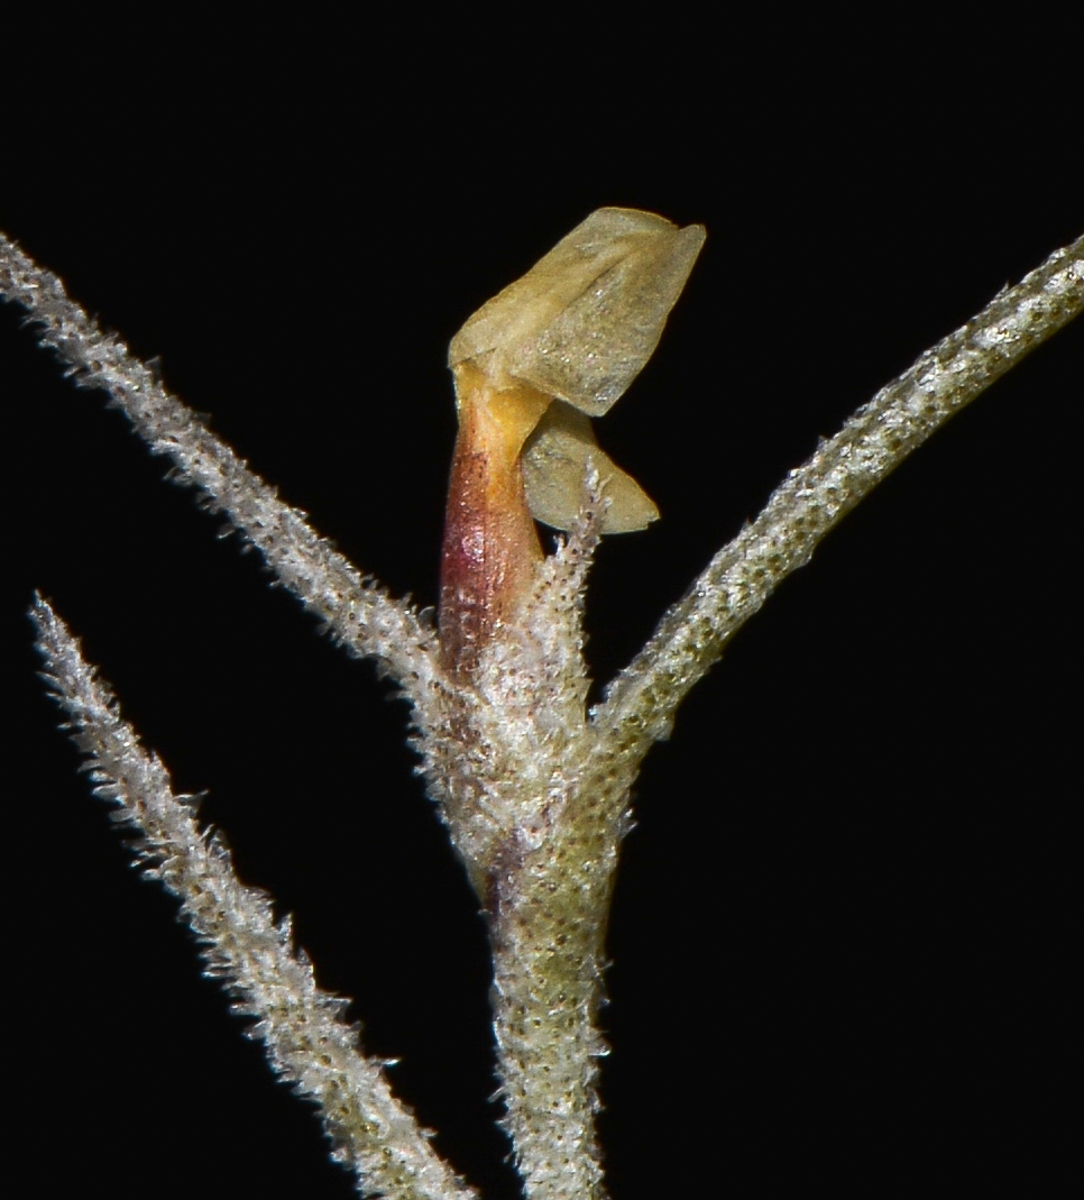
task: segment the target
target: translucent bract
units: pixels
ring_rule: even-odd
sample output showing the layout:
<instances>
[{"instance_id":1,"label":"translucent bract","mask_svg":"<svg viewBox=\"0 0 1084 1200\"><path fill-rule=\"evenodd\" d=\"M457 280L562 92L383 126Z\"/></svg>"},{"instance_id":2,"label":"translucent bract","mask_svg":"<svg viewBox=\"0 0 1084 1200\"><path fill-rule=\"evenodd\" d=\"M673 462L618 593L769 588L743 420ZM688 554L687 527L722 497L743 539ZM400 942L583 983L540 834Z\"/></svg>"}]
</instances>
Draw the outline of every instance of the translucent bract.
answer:
<instances>
[{"instance_id":1,"label":"translucent bract","mask_svg":"<svg viewBox=\"0 0 1084 1200\"><path fill-rule=\"evenodd\" d=\"M600 416L607 412L639 373L658 344L668 314L678 298L706 236L702 226L680 228L655 214L620 208L603 208L590 215L523 276L474 313L450 344L449 363L458 378L467 362L485 378L487 387L499 393L528 389L565 403L547 410L522 452L527 501L536 520L566 530L578 511L588 456L593 459L606 486L610 506L603 533L639 530L658 517L657 509L635 482L598 450L588 423L577 415Z\"/></svg>"}]
</instances>

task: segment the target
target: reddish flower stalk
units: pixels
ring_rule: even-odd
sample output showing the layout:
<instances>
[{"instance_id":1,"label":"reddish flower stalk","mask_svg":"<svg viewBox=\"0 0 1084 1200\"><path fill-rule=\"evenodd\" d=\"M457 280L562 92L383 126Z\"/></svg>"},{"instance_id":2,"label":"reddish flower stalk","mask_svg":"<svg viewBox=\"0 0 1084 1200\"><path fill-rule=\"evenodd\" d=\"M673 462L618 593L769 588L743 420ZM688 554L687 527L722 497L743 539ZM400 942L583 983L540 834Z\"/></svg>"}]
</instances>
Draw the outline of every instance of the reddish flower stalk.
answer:
<instances>
[{"instance_id":1,"label":"reddish flower stalk","mask_svg":"<svg viewBox=\"0 0 1084 1200\"><path fill-rule=\"evenodd\" d=\"M450 476L443 546L440 598L440 642L446 666L460 676L472 674L480 651L497 625L510 619L529 588L536 564L544 557L527 499L520 458L523 445L552 399L525 385L497 392L479 369L469 362L455 367L459 428Z\"/></svg>"}]
</instances>

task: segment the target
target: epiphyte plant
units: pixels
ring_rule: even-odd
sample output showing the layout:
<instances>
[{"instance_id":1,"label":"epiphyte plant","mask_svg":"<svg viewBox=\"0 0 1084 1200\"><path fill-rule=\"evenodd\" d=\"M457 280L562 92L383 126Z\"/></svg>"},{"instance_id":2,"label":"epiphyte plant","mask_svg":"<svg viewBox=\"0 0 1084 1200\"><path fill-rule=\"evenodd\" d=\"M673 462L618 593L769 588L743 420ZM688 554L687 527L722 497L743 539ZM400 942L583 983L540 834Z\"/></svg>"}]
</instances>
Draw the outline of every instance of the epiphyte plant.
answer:
<instances>
[{"instance_id":1,"label":"epiphyte plant","mask_svg":"<svg viewBox=\"0 0 1084 1200\"><path fill-rule=\"evenodd\" d=\"M432 794L469 871L490 927L495 969L494 1010L505 1117L529 1197L603 1196L592 1122L597 1057L605 1049L593 1022L600 995L601 944L618 843L627 823L627 793L644 753L668 728L678 704L736 630L786 574L805 561L819 538L930 432L1082 308L1084 242L1059 252L884 390L779 488L760 517L719 554L597 706L588 714L579 620L584 577L594 543L621 502L607 460L589 450L580 394L515 373L525 338L514 307L494 341L483 328L487 305L453 343L464 445L482 494L452 480L448 529L468 530L446 546L440 636L423 618L362 579L264 486L112 338L100 334L50 277L4 241L0 277L4 293L25 307L83 384L106 387L154 450L172 455L177 468L262 551L273 571L357 654L379 657L413 703L419 750ZM158 875L179 895L216 971L229 979L278 1068L318 1103L340 1158L355 1168L361 1188L403 1197L471 1194L440 1163L335 1017L336 1005L315 991L307 966L291 959L288 929L271 926L266 904L236 883L224 852L201 841L189 806L176 804L160 765L140 752L58 620L42 604L36 609L50 674L103 790L141 830ZM492 479L501 496L569 533L547 559L522 519L508 533L484 486ZM604 210L584 224L608 225L617 245L641 225L683 236L658 218ZM539 421L558 402L570 406L546 450ZM478 433L482 406L501 410L493 438ZM573 332L591 334L599 319L589 311ZM480 556L455 555L465 544L485 547ZM659 322L674 297L654 305ZM651 512L634 492L644 522Z\"/></svg>"}]
</instances>

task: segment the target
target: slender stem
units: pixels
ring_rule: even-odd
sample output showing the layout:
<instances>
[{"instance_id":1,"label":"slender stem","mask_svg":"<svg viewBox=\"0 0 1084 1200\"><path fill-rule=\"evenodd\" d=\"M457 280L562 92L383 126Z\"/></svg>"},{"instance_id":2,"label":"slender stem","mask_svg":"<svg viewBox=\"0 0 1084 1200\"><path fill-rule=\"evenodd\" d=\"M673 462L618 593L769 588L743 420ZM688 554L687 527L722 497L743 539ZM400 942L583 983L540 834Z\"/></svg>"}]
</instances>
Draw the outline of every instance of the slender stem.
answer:
<instances>
[{"instance_id":1,"label":"slender stem","mask_svg":"<svg viewBox=\"0 0 1084 1200\"><path fill-rule=\"evenodd\" d=\"M81 387L104 389L154 453L172 458L177 480L197 488L210 509L220 512L258 549L282 584L327 625L335 637L355 656L376 656L415 701L425 702L427 684L436 673L435 632L408 604L393 599L369 577L361 573L309 526L303 513L285 504L232 450L207 429L196 414L165 389L152 372L114 335L104 333L79 305L69 299L59 278L35 263L0 232L0 295L24 308L39 327L39 341L54 350Z\"/></svg>"},{"instance_id":2,"label":"slender stem","mask_svg":"<svg viewBox=\"0 0 1084 1200\"><path fill-rule=\"evenodd\" d=\"M251 1032L263 1041L272 1067L315 1103L334 1148L332 1158L355 1171L363 1194L393 1195L404 1200L467 1200L477 1193L462 1184L438 1157L412 1115L391 1093L382 1072L383 1062L359 1053L356 1030L340 1020L349 1002L318 989L307 956L293 948L290 919L274 922L269 897L237 879L228 851L215 836L207 837L195 821L193 798L175 795L162 762L142 747L133 728L120 717L111 692L81 655L77 642L46 602L39 599L31 613L57 702L66 714L76 742L85 753L98 794L118 805L122 819L142 835L136 850L148 873L180 900L182 913L204 947L207 974L218 977L236 998L234 1011L258 1019Z\"/></svg>"},{"instance_id":3,"label":"slender stem","mask_svg":"<svg viewBox=\"0 0 1084 1200\"><path fill-rule=\"evenodd\" d=\"M494 1022L506 1115L502 1122L512 1139L528 1200L602 1200L605 1194L593 1118L599 1106L595 1090L599 1059L607 1050L595 1023L602 996L603 943L617 848L578 830L561 830L540 853L529 854L494 873L487 914L494 957Z\"/></svg>"},{"instance_id":4,"label":"slender stem","mask_svg":"<svg viewBox=\"0 0 1084 1200\"><path fill-rule=\"evenodd\" d=\"M774 492L762 514L716 556L683 597L664 617L653 637L613 683L592 717L600 731L613 730L618 754L641 757L650 741L666 736L678 706L696 681L718 660L727 641L790 573L807 562L817 544L850 510L938 428L1019 361L1084 310L1084 242L1083 238L1058 251L1017 285L1000 293L981 313L927 352L906 372L855 413L835 437L825 443Z\"/></svg>"},{"instance_id":5,"label":"slender stem","mask_svg":"<svg viewBox=\"0 0 1084 1200\"><path fill-rule=\"evenodd\" d=\"M582 606L587 571L605 514L597 471L588 477L583 514L558 550L537 565L534 590L518 609L516 627L498 629L481 654L474 680L475 704L464 709L459 759L449 763L448 786L473 799L463 814L449 805L450 827L472 871L489 930L494 962L493 1012L507 1128L529 1200L601 1200L605 1195L594 1126L598 1059L606 1050L595 1021L602 996L605 930L619 842L628 825L629 774L591 769L597 737L585 720L586 670L583 658Z\"/></svg>"}]
</instances>

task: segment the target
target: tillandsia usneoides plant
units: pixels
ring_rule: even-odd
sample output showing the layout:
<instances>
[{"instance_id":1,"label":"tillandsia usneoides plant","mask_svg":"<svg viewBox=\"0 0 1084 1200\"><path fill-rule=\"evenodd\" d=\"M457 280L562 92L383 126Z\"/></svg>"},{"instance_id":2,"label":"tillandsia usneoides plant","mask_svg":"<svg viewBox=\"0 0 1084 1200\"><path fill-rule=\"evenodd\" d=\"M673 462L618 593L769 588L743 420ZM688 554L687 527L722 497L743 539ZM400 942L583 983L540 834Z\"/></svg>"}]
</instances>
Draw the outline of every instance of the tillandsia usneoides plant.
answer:
<instances>
[{"instance_id":1,"label":"tillandsia usneoides plant","mask_svg":"<svg viewBox=\"0 0 1084 1200\"><path fill-rule=\"evenodd\" d=\"M650 354L702 241L702 232L629 210L602 209L583 222L525 277L478 311L451 344L461 423L449 497L439 624L362 578L165 391L155 372L132 360L118 339L102 335L64 295L59 284L5 240L0 278L5 296L26 309L39 333L86 386L105 387L155 452L170 455L182 481L193 483L349 652L375 658L411 701L417 749L434 799L485 916L494 958L493 1002L503 1118L527 1196L560 1198L604 1195L594 1124L606 915L620 843L629 826L628 793L645 752L668 731L678 704L752 612L842 516L938 426L1082 308L1084 245L1079 241L1051 258L885 389L782 484L761 515L721 552L668 616L643 652L597 697L590 696L581 654L583 581L599 536L639 529L656 515L652 501L595 444L588 418L606 413ZM469 1195L389 1089L382 1062L362 1057L336 1001L316 991L307 962L293 956L290 933L261 897L237 882L222 843L201 836L193 802L174 796L160 763L141 752L53 610L40 600L34 610L48 673L99 789L140 832L149 869L179 896L215 973L225 977L277 1068L318 1104L339 1159L356 1170L361 1190L403 1197ZM534 518L564 532L548 556L536 536Z\"/></svg>"}]
</instances>

